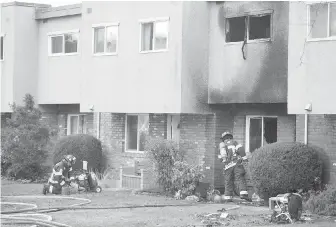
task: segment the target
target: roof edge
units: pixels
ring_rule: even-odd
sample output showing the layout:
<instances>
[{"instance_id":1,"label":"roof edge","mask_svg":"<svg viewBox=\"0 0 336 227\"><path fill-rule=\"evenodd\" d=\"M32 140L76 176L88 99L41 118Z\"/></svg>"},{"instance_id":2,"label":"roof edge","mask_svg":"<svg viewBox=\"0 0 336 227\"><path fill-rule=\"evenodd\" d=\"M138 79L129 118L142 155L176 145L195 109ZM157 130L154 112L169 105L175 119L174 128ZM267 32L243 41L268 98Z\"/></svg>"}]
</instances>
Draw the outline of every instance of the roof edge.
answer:
<instances>
[{"instance_id":1,"label":"roof edge","mask_svg":"<svg viewBox=\"0 0 336 227\"><path fill-rule=\"evenodd\" d=\"M36 20L43 19L55 18L68 16L81 15L82 13L82 5L81 3L79 4L75 4L62 6L45 8L37 8L35 14L35 18Z\"/></svg>"},{"instance_id":2,"label":"roof edge","mask_svg":"<svg viewBox=\"0 0 336 227\"><path fill-rule=\"evenodd\" d=\"M53 6L49 4L30 3L28 2L22 2L14 1L12 2L2 3L1 6L3 7L12 6L16 6L33 7L37 7L50 8Z\"/></svg>"}]
</instances>

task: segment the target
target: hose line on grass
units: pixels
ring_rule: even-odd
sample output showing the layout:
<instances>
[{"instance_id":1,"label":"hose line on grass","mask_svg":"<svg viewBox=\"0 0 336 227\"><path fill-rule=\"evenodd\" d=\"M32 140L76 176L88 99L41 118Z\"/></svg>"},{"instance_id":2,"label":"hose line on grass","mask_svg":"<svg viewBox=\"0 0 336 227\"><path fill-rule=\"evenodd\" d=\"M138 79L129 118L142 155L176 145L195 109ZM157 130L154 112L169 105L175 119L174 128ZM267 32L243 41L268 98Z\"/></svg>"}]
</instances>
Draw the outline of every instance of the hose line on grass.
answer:
<instances>
[{"instance_id":1,"label":"hose line on grass","mask_svg":"<svg viewBox=\"0 0 336 227\"><path fill-rule=\"evenodd\" d=\"M84 209L88 210L95 209L93 210L108 209L112 210L117 209L124 209L147 208L170 207L178 207L197 206L201 205L200 203L186 204L163 204L141 205L119 206L92 207L85 207L87 206L81 207L84 205L91 203L91 200L89 199L75 197L55 196L0 196L3 198L32 198L39 199L39 198L46 199L51 199L49 198L58 199L66 199L79 200L83 201L83 202L67 206L62 206L50 208L39 208L34 204L29 204L30 206L34 205L34 208L30 208L18 210L8 211L1 211L2 216L1 219L5 219L10 221L3 222L3 224L37 224L42 226L53 227L70 227L72 226L50 221L52 220L45 220L30 218L21 218L16 215L6 215L9 214L21 213L22 216L24 216L26 212L44 213L59 211L62 210L77 210L79 209L84 210ZM238 209L240 206L237 205L231 208L227 208L226 210ZM32 215L31 213L28 213L27 216ZM19 203L22 205L25 203ZM20 204L18 203L12 203L15 204ZM10 202L5 202L8 204Z\"/></svg>"},{"instance_id":2,"label":"hose line on grass","mask_svg":"<svg viewBox=\"0 0 336 227\"><path fill-rule=\"evenodd\" d=\"M52 221L51 216L40 214L35 214L40 210L46 210L50 212L60 210L53 208L37 208L36 204L27 203L9 202L1 202L2 204L21 205L29 206L33 207L24 209L9 211L2 211L1 219L6 221L2 221L2 224L29 224L50 227L71 227L71 226L56 222ZM60 208L69 208L84 205L92 202L88 199L75 197L57 196L31 196L27 195L25 196L1 196L1 198L30 199L28 198L37 199L64 199L79 200L83 202L70 205L65 207L64 206ZM47 217L48 220L43 220L35 218L30 217L35 215L36 216L38 215ZM22 214L26 212L36 212L34 213Z\"/></svg>"}]
</instances>

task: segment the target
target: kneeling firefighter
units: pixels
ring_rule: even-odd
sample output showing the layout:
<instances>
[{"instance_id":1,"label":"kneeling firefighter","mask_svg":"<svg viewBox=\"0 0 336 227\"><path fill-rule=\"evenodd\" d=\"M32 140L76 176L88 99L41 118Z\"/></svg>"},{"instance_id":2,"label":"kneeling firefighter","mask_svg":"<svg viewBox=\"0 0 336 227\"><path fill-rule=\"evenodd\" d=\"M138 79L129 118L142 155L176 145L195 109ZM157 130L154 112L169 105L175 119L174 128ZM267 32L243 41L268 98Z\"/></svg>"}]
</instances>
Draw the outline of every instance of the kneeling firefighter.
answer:
<instances>
[{"instance_id":1,"label":"kneeling firefighter","mask_svg":"<svg viewBox=\"0 0 336 227\"><path fill-rule=\"evenodd\" d=\"M54 194L61 194L62 190L62 188L66 183L66 181L72 181L76 178L72 175L72 165L76 163L76 158L72 155L65 155L64 158L53 167L53 171L48 181L48 184L45 184L43 188L43 194L51 193Z\"/></svg>"},{"instance_id":2,"label":"kneeling firefighter","mask_svg":"<svg viewBox=\"0 0 336 227\"><path fill-rule=\"evenodd\" d=\"M217 157L222 159L225 165L224 167L225 187L225 191L224 200L228 202L232 201L234 186L234 177L239 184L240 194L240 198L248 200L248 195L245 176L245 170L242 162L247 160L246 154L244 150L243 146L233 139L233 135L229 132L224 132L221 137L222 142L219 144L220 155Z\"/></svg>"}]
</instances>

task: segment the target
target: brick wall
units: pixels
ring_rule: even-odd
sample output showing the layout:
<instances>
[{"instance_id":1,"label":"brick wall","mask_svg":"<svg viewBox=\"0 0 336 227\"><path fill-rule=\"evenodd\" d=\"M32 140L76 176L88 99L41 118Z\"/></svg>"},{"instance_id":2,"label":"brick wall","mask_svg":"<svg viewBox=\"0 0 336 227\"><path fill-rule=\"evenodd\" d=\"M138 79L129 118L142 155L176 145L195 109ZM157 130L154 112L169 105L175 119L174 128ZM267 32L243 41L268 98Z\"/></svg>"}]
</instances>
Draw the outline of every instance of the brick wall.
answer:
<instances>
[{"instance_id":1,"label":"brick wall","mask_svg":"<svg viewBox=\"0 0 336 227\"><path fill-rule=\"evenodd\" d=\"M232 128L232 117L221 112L216 112L218 113L204 115L198 114L181 114L180 149L187 151L187 161L190 163L202 165L205 177L204 182L207 182L216 186L224 184L222 174L223 165L218 158L218 146L222 132Z\"/></svg>"},{"instance_id":2,"label":"brick wall","mask_svg":"<svg viewBox=\"0 0 336 227\"><path fill-rule=\"evenodd\" d=\"M114 176L119 177L118 173L120 166L127 167L135 167L135 162L139 162L139 168L147 168L149 164L145 157L144 153L135 153L125 152L125 126L126 114L122 113L101 113L100 122L100 139L103 144L104 154L106 155L107 165L115 170ZM167 118L165 114L149 114L149 136L154 137L159 137L166 138ZM94 121L98 120L95 113ZM95 125L93 131L96 131Z\"/></svg>"},{"instance_id":3,"label":"brick wall","mask_svg":"<svg viewBox=\"0 0 336 227\"><path fill-rule=\"evenodd\" d=\"M66 136L67 134L67 114L62 114L64 113L57 115L57 119L58 123L59 131L58 133L59 137Z\"/></svg>"},{"instance_id":4,"label":"brick wall","mask_svg":"<svg viewBox=\"0 0 336 227\"><path fill-rule=\"evenodd\" d=\"M159 137L167 139L167 115L165 114L150 114L149 117L149 134L150 136L158 138Z\"/></svg>"},{"instance_id":5,"label":"brick wall","mask_svg":"<svg viewBox=\"0 0 336 227\"><path fill-rule=\"evenodd\" d=\"M6 120L9 118L11 118L11 113L1 113L1 127L4 127L6 124Z\"/></svg>"},{"instance_id":6,"label":"brick wall","mask_svg":"<svg viewBox=\"0 0 336 227\"><path fill-rule=\"evenodd\" d=\"M285 116L278 116L277 129L278 142L292 142L296 141L296 116L294 115L289 115Z\"/></svg>"},{"instance_id":7,"label":"brick wall","mask_svg":"<svg viewBox=\"0 0 336 227\"><path fill-rule=\"evenodd\" d=\"M322 155L323 160L325 165L324 174L324 181L334 183L336 182L336 166L333 166L333 163L336 163L336 115L308 115L308 145L314 145L320 148L324 151L325 155ZM298 142L304 142L304 115L297 115L296 126L296 136Z\"/></svg>"}]
</instances>

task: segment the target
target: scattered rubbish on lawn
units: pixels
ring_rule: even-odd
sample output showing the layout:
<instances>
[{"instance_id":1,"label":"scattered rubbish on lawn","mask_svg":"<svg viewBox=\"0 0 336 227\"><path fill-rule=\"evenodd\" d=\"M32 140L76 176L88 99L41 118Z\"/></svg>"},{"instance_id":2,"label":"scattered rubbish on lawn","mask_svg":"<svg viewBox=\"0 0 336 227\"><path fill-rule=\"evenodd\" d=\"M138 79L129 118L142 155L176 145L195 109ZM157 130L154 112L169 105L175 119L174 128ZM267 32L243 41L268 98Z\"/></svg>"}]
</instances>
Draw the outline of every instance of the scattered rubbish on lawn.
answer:
<instances>
[{"instance_id":1,"label":"scattered rubbish on lawn","mask_svg":"<svg viewBox=\"0 0 336 227\"><path fill-rule=\"evenodd\" d=\"M198 202L199 201L199 197L198 197L194 195L190 195L192 196L188 196L184 199L188 201L193 201Z\"/></svg>"},{"instance_id":2,"label":"scattered rubbish on lawn","mask_svg":"<svg viewBox=\"0 0 336 227\"><path fill-rule=\"evenodd\" d=\"M225 219L227 218L229 214L227 213L222 213L220 216L220 218Z\"/></svg>"},{"instance_id":3,"label":"scattered rubbish on lawn","mask_svg":"<svg viewBox=\"0 0 336 227\"><path fill-rule=\"evenodd\" d=\"M236 205L238 206L235 206L227 208L223 208L219 210L216 211L218 212L223 212L231 210L234 210L240 208L240 206Z\"/></svg>"},{"instance_id":4,"label":"scattered rubbish on lawn","mask_svg":"<svg viewBox=\"0 0 336 227\"><path fill-rule=\"evenodd\" d=\"M222 199L223 198L219 195L215 195L214 198L214 202L217 203L221 203Z\"/></svg>"},{"instance_id":5,"label":"scattered rubbish on lawn","mask_svg":"<svg viewBox=\"0 0 336 227\"><path fill-rule=\"evenodd\" d=\"M203 216L208 217L209 217L213 215L217 215L219 213L211 213Z\"/></svg>"},{"instance_id":6,"label":"scattered rubbish on lawn","mask_svg":"<svg viewBox=\"0 0 336 227\"><path fill-rule=\"evenodd\" d=\"M181 190L180 190L176 192L174 198L178 200L182 199L182 194Z\"/></svg>"},{"instance_id":7,"label":"scattered rubbish on lawn","mask_svg":"<svg viewBox=\"0 0 336 227\"><path fill-rule=\"evenodd\" d=\"M252 202L259 202L263 201L255 192L252 196Z\"/></svg>"}]
</instances>

